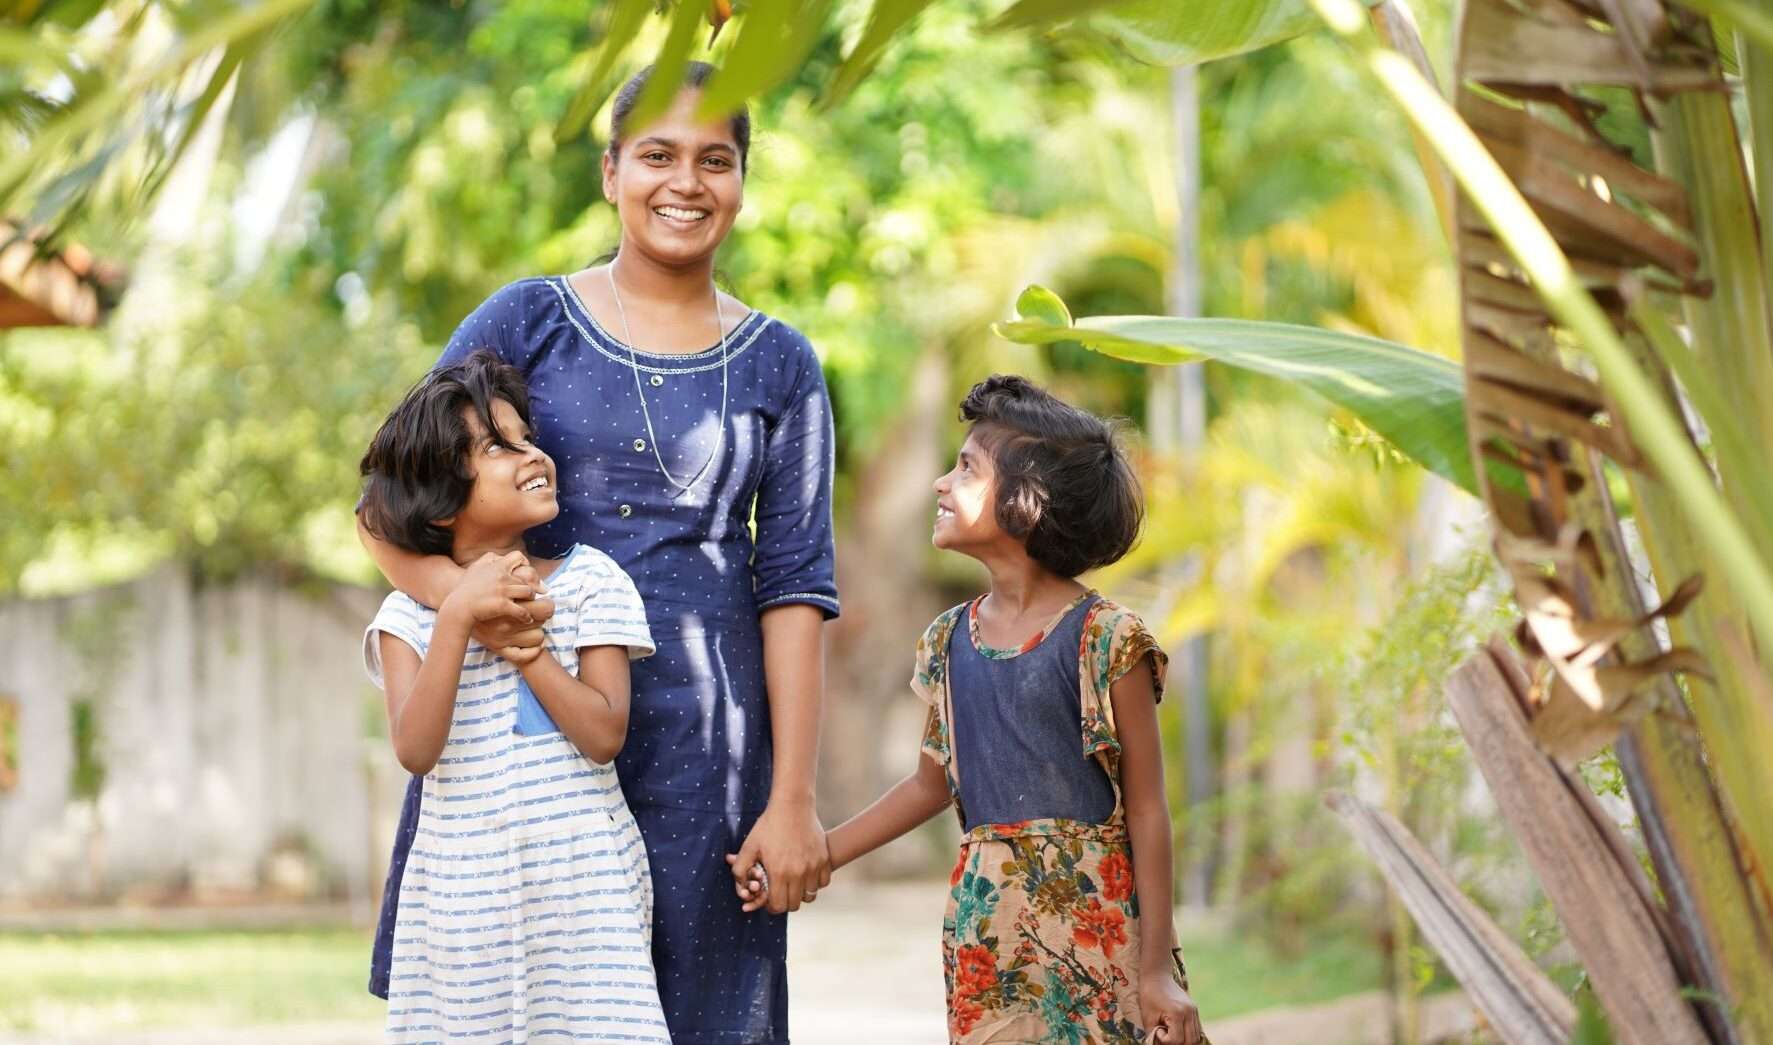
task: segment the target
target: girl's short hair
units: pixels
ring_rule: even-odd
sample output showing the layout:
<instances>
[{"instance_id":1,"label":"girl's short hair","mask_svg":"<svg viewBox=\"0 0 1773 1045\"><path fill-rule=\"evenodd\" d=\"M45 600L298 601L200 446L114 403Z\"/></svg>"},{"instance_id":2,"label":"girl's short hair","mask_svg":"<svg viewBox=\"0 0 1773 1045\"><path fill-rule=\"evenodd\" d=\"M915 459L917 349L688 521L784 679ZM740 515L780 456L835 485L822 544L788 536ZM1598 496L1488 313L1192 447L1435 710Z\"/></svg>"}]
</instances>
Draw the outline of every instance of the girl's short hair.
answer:
<instances>
[{"instance_id":1,"label":"girl's short hair","mask_svg":"<svg viewBox=\"0 0 1773 1045\"><path fill-rule=\"evenodd\" d=\"M1055 397L1023 377L996 374L972 387L959 407L961 420L972 423L976 439L991 456L997 473L994 511L999 525L1012 536L1024 541L1029 555L1044 568L1066 578L1118 561L1135 545L1143 520L1143 493L1112 424Z\"/></svg>"},{"instance_id":2,"label":"girl's short hair","mask_svg":"<svg viewBox=\"0 0 1773 1045\"><path fill-rule=\"evenodd\" d=\"M475 481L471 467L472 433L463 411L471 407L484 430L500 446L514 450L499 431L491 415L495 398L509 402L527 427L532 423L524 373L483 348L457 364L436 368L412 388L379 427L359 465L366 482L359 511L366 530L379 539L421 554L451 554L453 540L450 528L437 522L455 515L466 505Z\"/></svg>"}]
</instances>

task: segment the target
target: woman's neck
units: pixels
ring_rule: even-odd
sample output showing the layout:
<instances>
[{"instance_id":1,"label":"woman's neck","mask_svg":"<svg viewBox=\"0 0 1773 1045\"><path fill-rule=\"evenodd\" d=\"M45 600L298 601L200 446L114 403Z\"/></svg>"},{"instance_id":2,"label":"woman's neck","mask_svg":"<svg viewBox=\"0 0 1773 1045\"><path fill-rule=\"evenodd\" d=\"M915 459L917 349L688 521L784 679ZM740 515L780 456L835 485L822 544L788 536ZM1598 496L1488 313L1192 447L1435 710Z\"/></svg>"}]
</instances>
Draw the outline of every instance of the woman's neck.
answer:
<instances>
[{"instance_id":1,"label":"woman's neck","mask_svg":"<svg viewBox=\"0 0 1773 1045\"><path fill-rule=\"evenodd\" d=\"M668 266L646 257L637 249L624 246L610 264L610 273L620 295L627 300L669 307L705 305L713 291L713 260L711 256L682 267Z\"/></svg>"}]
</instances>

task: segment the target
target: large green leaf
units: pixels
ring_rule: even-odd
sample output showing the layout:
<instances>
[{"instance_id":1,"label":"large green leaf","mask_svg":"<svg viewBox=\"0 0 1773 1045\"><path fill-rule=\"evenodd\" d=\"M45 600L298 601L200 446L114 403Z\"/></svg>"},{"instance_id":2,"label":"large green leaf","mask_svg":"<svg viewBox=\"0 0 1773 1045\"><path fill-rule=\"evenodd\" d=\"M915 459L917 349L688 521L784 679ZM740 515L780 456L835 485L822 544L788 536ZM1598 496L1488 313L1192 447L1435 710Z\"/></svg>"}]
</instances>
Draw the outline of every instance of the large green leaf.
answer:
<instances>
[{"instance_id":1,"label":"large green leaf","mask_svg":"<svg viewBox=\"0 0 1773 1045\"><path fill-rule=\"evenodd\" d=\"M1134 54L1146 61L1167 66L1186 66L1259 49L1320 28L1321 22L1306 0L1222 0L1218 2L1185 2L1181 0L1135 0L1114 6L1091 19L1093 24L1122 41Z\"/></svg>"},{"instance_id":2,"label":"large green leaf","mask_svg":"<svg viewBox=\"0 0 1773 1045\"><path fill-rule=\"evenodd\" d=\"M1072 320L1059 298L1043 287L1030 287L1017 302L1020 321L996 324L995 331L1006 339L1032 345L1074 340L1102 354L1139 363L1167 365L1210 360L1295 383L1342 407L1427 469L1475 494L1478 490L1467 444L1462 371L1449 360L1381 339L1311 327L1260 321L1139 316L1106 316Z\"/></svg>"},{"instance_id":3,"label":"large green leaf","mask_svg":"<svg viewBox=\"0 0 1773 1045\"><path fill-rule=\"evenodd\" d=\"M993 28L1046 27L1085 18L1095 27L1118 39L1141 60L1165 66L1187 66L1260 49L1320 28L1321 22L1306 0L1221 0L1217 2L1189 2L1185 0L1020 0L991 23Z\"/></svg>"}]
</instances>

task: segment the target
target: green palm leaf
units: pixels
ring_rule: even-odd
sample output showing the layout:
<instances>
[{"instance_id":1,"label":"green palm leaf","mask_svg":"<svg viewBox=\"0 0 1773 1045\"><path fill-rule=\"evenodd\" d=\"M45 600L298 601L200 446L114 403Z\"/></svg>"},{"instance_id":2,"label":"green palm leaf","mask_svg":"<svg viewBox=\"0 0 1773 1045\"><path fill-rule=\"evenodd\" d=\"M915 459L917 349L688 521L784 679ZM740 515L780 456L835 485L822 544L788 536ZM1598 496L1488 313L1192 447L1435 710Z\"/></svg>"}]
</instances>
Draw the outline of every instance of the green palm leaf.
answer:
<instances>
[{"instance_id":1,"label":"green palm leaf","mask_svg":"<svg viewBox=\"0 0 1773 1045\"><path fill-rule=\"evenodd\" d=\"M1478 490L1467 443L1462 372L1452 361L1380 339L1311 327L1260 321L1139 316L1106 316L1072 320L1061 300L1050 291L1038 286L1028 288L1017 302L1020 321L996 324L993 330L1006 339L1032 345L1074 340L1104 355L1139 363L1165 365L1210 360L1295 383L1348 411L1428 470L1475 494Z\"/></svg>"}]
</instances>

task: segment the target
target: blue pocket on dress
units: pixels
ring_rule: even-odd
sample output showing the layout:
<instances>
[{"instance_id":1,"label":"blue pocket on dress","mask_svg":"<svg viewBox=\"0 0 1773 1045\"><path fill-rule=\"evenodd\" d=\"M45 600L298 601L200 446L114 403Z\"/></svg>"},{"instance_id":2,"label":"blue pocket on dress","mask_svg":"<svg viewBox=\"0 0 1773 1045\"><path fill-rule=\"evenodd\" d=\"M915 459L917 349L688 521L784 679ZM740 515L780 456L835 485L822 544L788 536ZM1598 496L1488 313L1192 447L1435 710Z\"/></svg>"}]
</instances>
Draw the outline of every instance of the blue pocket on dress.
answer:
<instances>
[{"instance_id":1,"label":"blue pocket on dress","mask_svg":"<svg viewBox=\"0 0 1773 1045\"><path fill-rule=\"evenodd\" d=\"M518 697L517 718L514 732L519 735L532 736L542 736L560 732L558 727L538 699L526 680L519 678L518 683Z\"/></svg>"}]
</instances>

